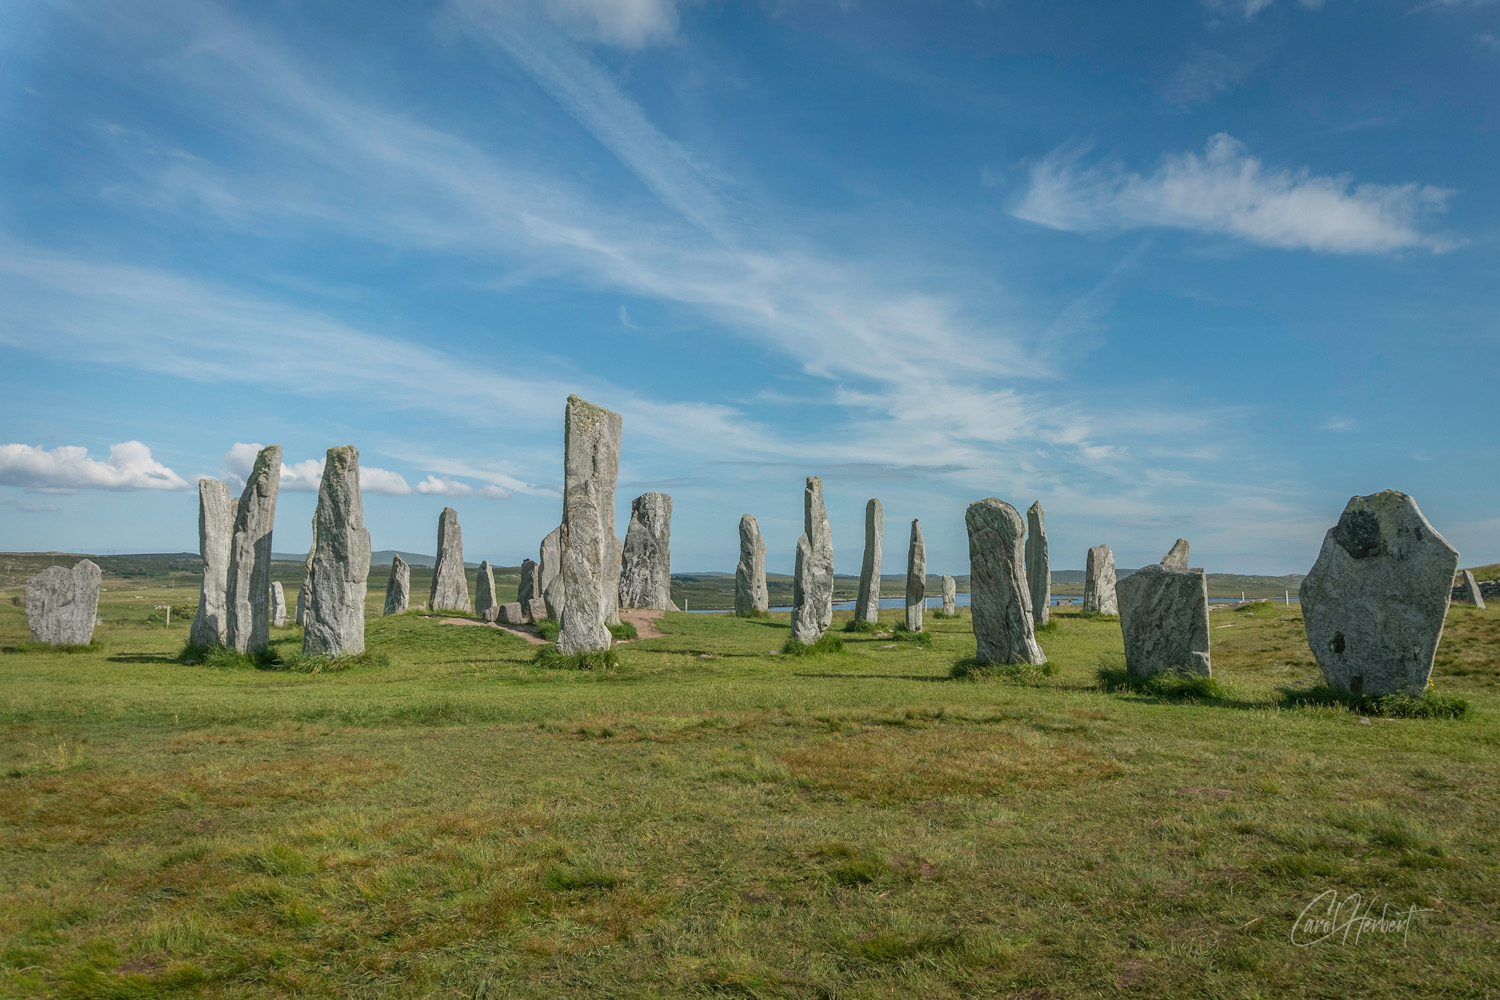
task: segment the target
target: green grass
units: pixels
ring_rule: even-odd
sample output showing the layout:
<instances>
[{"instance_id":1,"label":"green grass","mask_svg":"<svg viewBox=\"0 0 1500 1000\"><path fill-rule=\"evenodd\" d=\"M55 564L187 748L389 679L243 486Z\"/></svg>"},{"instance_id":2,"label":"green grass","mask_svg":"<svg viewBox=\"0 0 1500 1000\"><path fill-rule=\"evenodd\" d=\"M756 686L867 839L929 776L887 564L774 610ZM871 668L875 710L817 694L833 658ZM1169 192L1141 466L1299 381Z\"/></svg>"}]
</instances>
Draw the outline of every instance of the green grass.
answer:
<instances>
[{"instance_id":1,"label":"green grass","mask_svg":"<svg viewBox=\"0 0 1500 1000\"><path fill-rule=\"evenodd\" d=\"M974 657L966 657L955 662L950 670L950 676L955 679L980 680L991 679L1013 681L1023 683L1038 683L1047 678L1054 676L1059 670L1051 661L1042 664L1020 663L1007 664L981 663Z\"/></svg>"},{"instance_id":2,"label":"green grass","mask_svg":"<svg viewBox=\"0 0 1500 1000\"><path fill-rule=\"evenodd\" d=\"M1292 707L1323 705L1343 707L1360 715L1391 718L1428 719L1462 719L1470 716L1471 706L1467 699L1430 691L1417 698L1403 692L1380 696L1365 695L1359 696L1340 691L1326 685L1320 685L1311 689L1286 691L1284 703Z\"/></svg>"},{"instance_id":3,"label":"green grass","mask_svg":"<svg viewBox=\"0 0 1500 1000\"><path fill-rule=\"evenodd\" d=\"M904 621L898 621L892 629L890 635L892 641L914 643L926 646L931 646L933 641L932 634L924 630L920 631L908 628Z\"/></svg>"},{"instance_id":4,"label":"green grass","mask_svg":"<svg viewBox=\"0 0 1500 1000\"><path fill-rule=\"evenodd\" d=\"M533 623L539 637L550 642L555 642L560 631L560 626L557 621L550 619L539 619Z\"/></svg>"},{"instance_id":5,"label":"green grass","mask_svg":"<svg viewBox=\"0 0 1500 1000\"><path fill-rule=\"evenodd\" d=\"M1500 992L1494 929L1500 886L1500 610L1451 608L1433 680L1444 695L1470 704L1465 720L1357 715L1343 703L1286 700L1321 683L1296 608L1214 613L1213 659L1220 696L1170 699L1105 688L1097 672L1122 654L1118 622L1056 609L1045 672L975 683L949 676L975 650L969 620L928 622L929 646L840 631L842 656L781 657L789 618L666 614L660 636L619 646L613 670L538 669L532 645L509 633L407 614L368 622L369 664L340 672L216 668L179 662L188 623L148 623L139 607L167 602L169 588L110 577L94 649L72 653L28 648L21 609L0 603L0 649L26 649L0 656L0 996L913 997L1323 997L1492 996ZM1304 949L1288 942L1292 921L1327 888L1418 913L1405 941L1382 933ZM300 628L272 629L272 650L283 664L301 650Z\"/></svg>"},{"instance_id":6,"label":"green grass","mask_svg":"<svg viewBox=\"0 0 1500 1000\"><path fill-rule=\"evenodd\" d=\"M796 657L809 657L843 653L844 649L843 640L830 629L813 643L805 644L788 635L781 648L781 654Z\"/></svg>"},{"instance_id":7,"label":"green grass","mask_svg":"<svg viewBox=\"0 0 1500 1000\"><path fill-rule=\"evenodd\" d=\"M874 623L862 618L857 618L851 617L842 627L843 633L856 634L872 634L878 631L878 626Z\"/></svg>"},{"instance_id":8,"label":"green grass","mask_svg":"<svg viewBox=\"0 0 1500 1000\"><path fill-rule=\"evenodd\" d=\"M607 626L614 640L627 639L636 639L638 636L638 631L634 625L628 622L623 622Z\"/></svg>"},{"instance_id":9,"label":"green grass","mask_svg":"<svg viewBox=\"0 0 1500 1000\"><path fill-rule=\"evenodd\" d=\"M1152 697L1171 700L1217 700L1225 697L1225 691L1214 677L1166 671L1147 677L1138 676L1119 664L1124 662L1121 654L1100 667L1097 674L1100 685L1105 691L1127 691Z\"/></svg>"},{"instance_id":10,"label":"green grass","mask_svg":"<svg viewBox=\"0 0 1500 1000\"><path fill-rule=\"evenodd\" d=\"M564 654L554 646L546 646L536 650L531 661L534 665L548 669L559 670L607 671L617 669L621 662L618 653L613 649L596 652Z\"/></svg>"}]
</instances>

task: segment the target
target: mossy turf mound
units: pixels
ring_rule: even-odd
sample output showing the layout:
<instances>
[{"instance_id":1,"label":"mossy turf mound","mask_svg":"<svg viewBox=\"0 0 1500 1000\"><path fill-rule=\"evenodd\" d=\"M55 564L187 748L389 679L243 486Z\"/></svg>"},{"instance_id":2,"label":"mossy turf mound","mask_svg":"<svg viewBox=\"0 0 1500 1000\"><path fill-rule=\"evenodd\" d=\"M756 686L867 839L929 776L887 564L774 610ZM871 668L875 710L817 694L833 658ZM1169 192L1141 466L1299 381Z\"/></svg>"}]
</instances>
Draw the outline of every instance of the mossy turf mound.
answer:
<instances>
[{"instance_id":1,"label":"mossy turf mound","mask_svg":"<svg viewBox=\"0 0 1500 1000\"><path fill-rule=\"evenodd\" d=\"M804 644L793 638L788 638L781 650L782 654L801 657L843 653L844 649L843 642L837 635L831 632L826 633L812 644Z\"/></svg>"},{"instance_id":2,"label":"mossy turf mound","mask_svg":"<svg viewBox=\"0 0 1500 1000\"><path fill-rule=\"evenodd\" d=\"M1147 677L1140 677L1122 668L1102 667L1098 672L1098 680L1105 691L1125 691L1168 700L1218 700L1224 697L1223 689L1213 677L1194 674L1182 674L1170 671Z\"/></svg>"},{"instance_id":3,"label":"mossy turf mound","mask_svg":"<svg viewBox=\"0 0 1500 1000\"><path fill-rule=\"evenodd\" d=\"M1405 693L1399 693L1380 696L1358 696L1339 691L1326 685L1320 685L1312 689L1287 691L1282 703L1284 707L1293 708L1316 706L1338 706L1363 716L1416 719L1464 719L1470 717L1471 709L1469 701L1461 697L1442 695L1430 691L1417 698Z\"/></svg>"},{"instance_id":4,"label":"mossy turf mound","mask_svg":"<svg viewBox=\"0 0 1500 1000\"><path fill-rule=\"evenodd\" d=\"M969 657L954 662L949 675L955 679L976 681L991 680L1001 680L1035 684L1058 673L1058 668L1051 662L1041 664L1019 663L1006 664L992 663L981 663L977 658Z\"/></svg>"}]
</instances>

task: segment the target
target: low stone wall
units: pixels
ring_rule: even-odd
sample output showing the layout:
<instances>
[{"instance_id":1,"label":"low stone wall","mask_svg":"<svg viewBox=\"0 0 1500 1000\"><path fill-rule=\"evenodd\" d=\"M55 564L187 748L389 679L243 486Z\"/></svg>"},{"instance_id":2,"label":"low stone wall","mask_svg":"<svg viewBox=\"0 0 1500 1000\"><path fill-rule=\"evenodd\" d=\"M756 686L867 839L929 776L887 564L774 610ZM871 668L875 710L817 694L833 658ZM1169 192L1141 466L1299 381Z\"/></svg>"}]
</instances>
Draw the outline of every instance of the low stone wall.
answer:
<instances>
[{"instance_id":1,"label":"low stone wall","mask_svg":"<svg viewBox=\"0 0 1500 1000\"><path fill-rule=\"evenodd\" d=\"M1481 595L1487 603L1493 600L1500 600L1500 581L1479 581ZM1451 593L1451 601L1458 603L1468 603L1468 596L1465 586L1454 586Z\"/></svg>"}]
</instances>

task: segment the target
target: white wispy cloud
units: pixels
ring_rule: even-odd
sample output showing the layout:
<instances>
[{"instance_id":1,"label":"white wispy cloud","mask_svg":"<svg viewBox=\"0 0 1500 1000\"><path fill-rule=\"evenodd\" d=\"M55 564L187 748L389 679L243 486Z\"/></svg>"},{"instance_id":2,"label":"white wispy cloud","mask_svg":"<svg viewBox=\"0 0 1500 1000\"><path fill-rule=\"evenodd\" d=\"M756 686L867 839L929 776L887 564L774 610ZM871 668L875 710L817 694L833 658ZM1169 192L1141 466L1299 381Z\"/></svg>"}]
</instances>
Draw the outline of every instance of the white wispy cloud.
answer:
<instances>
[{"instance_id":1,"label":"white wispy cloud","mask_svg":"<svg viewBox=\"0 0 1500 1000\"><path fill-rule=\"evenodd\" d=\"M675 35L678 24L677 0L541 0L540 8L554 22L577 39L631 48L668 41ZM524 8L526 3L496 3L491 0L490 5L502 10Z\"/></svg>"},{"instance_id":2,"label":"white wispy cloud","mask_svg":"<svg viewBox=\"0 0 1500 1000\"><path fill-rule=\"evenodd\" d=\"M467 483L430 474L416 484L416 489L419 494L446 497L463 497L476 496L500 499L508 498L514 495L514 491L494 484L486 484L477 488Z\"/></svg>"},{"instance_id":3,"label":"white wispy cloud","mask_svg":"<svg viewBox=\"0 0 1500 1000\"><path fill-rule=\"evenodd\" d=\"M1453 191L1414 183L1399 185L1356 184L1347 176L1318 176L1309 171L1267 167L1234 138L1222 132L1210 138L1203 156L1191 153L1170 156L1149 176L1103 165L1085 166L1079 150L1059 150L1033 166L1027 192L1012 211L1017 217L1052 228L1075 231L1167 227L1231 236L1264 246L1338 253L1385 253L1406 249L1446 251L1453 243L1424 229L1430 218L1444 211Z\"/></svg>"},{"instance_id":4,"label":"white wispy cloud","mask_svg":"<svg viewBox=\"0 0 1500 1000\"><path fill-rule=\"evenodd\" d=\"M79 446L59 446L49 451L43 447L20 444L0 444L0 484L24 487L28 492L69 494L87 489L121 491L128 490L187 490L190 484L166 466L152 458L150 448L142 442L134 440L111 445L109 457L103 461L89 457L87 448Z\"/></svg>"},{"instance_id":5,"label":"white wispy cloud","mask_svg":"<svg viewBox=\"0 0 1500 1000\"><path fill-rule=\"evenodd\" d=\"M21 512L33 513L44 512L57 512L61 509L56 504L39 504L31 502L21 501L11 498L0 498L0 506L12 507Z\"/></svg>"},{"instance_id":6,"label":"white wispy cloud","mask_svg":"<svg viewBox=\"0 0 1500 1000\"><path fill-rule=\"evenodd\" d=\"M1161 96L1169 103L1185 108L1190 108L1207 102L1244 82L1258 63L1258 58L1248 53L1233 54L1194 45L1187 58L1161 85Z\"/></svg>"},{"instance_id":7,"label":"white wispy cloud","mask_svg":"<svg viewBox=\"0 0 1500 1000\"><path fill-rule=\"evenodd\" d=\"M1321 426L1321 430L1332 432L1350 432L1357 428L1357 423L1353 418L1333 413Z\"/></svg>"}]
</instances>

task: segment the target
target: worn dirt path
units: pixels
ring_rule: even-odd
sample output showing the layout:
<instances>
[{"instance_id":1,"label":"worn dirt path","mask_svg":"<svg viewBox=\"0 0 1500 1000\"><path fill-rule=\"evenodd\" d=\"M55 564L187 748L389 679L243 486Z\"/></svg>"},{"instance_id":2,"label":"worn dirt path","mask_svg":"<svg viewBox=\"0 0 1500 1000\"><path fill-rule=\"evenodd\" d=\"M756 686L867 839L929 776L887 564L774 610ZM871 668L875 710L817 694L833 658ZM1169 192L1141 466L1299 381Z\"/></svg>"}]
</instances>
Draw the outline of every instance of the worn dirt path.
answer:
<instances>
[{"instance_id":1,"label":"worn dirt path","mask_svg":"<svg viewBox=\"0 0 1500 1000\"><path fill-rule=\"evenodd\" d=\"M643 639L659 637L663 634L654 624L666 613L662 610L639 609L635 610L622 610L620 614L621 620L635 626L637 633L636 639L616 640L615 645L626 643ZM531 645L547 645L548 641L540 637L532 625L511 625L487 622L476 619L450 617L440 619L439 624L448 625L467 625L489 627L508 632L524 639Z\"/></svg>"}]
</instances>

